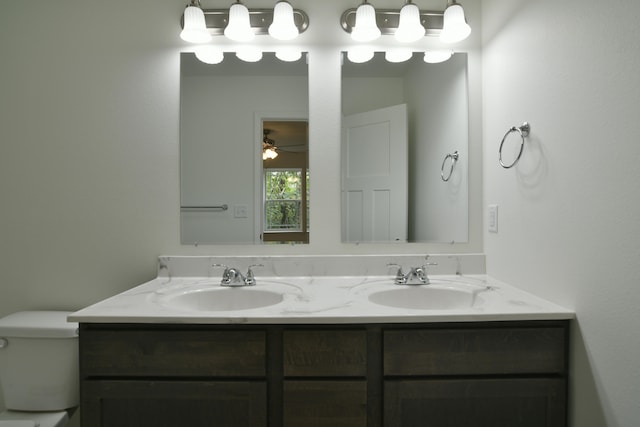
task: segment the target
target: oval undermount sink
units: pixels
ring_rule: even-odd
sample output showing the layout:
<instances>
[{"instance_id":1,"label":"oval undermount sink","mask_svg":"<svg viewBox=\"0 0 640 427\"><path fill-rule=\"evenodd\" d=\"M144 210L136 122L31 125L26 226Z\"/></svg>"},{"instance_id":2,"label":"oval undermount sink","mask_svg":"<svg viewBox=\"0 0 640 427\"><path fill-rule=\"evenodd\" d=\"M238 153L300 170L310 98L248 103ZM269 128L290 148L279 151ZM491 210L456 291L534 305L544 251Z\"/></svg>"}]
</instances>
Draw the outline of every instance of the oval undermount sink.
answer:
<instances>
[{"instance_id":1,"label":"oval undermount sink","mask_svg":"<svg viewBox=\"0 0 640 427\"><path fill-rule=\"evenodd\" d=\"M474 293L468 291L450 288L435 287L427 285L419 285L417 286L406 286L399 288L374 292L369 295L369 301L379 305L399 308L425 310L445 310L472 307L474 299Z\"/></svg>"},{"instance_id":2,"label":"oval undermount sink","mask_svg":"<svg viewBox=\"0 0 640 427\"><path fill-rule=\"evenodd\" d=\"M184 310L203 311L231 311L255 309L274 305L283 301L283 294L266 290L262 290L243 287L221 287L199 289L167 296L162 299L161 304L171 308Z\"/></svg>"}]
</instances>

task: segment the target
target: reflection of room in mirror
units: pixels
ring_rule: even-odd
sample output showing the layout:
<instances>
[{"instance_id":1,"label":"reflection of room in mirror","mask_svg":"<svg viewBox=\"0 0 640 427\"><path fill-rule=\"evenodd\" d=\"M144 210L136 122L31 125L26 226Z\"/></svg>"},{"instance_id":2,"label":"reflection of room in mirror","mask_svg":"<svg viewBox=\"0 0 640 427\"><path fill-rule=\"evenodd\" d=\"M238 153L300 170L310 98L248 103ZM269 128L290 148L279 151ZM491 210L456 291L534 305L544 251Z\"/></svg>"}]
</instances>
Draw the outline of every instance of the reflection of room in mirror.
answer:
<instances>
[{"instance_id":1,"label":"reflection of room in mirror","mask_svg":"<svg viewBox=\"0 0 640 427\"><path fill-rule=\"evenodd\" d=\"M287 153L293 150L278 122L308 122L308 75L305 58L295 62L282 62L272 53L266 52L262 61L255 63L247 63L239 60L232 54L225 54L225 60L219 64L210 65L200 62L193 53L181 53L180 114L180 161L181 243L186 244L262 244L264 211L262 162L263 142L263 121L272 120L269 138L275 140L278 154L274 164L282 163L292 154L300 157L300 153ZM227 210L215 209L192 210L184 207L204 207L228 205ZM305 240L296 236L296 242Z\"/></svg>"},{"instance_id":2,"label":"reflection of room in mirror","mask_svg":"<svg viewBox=\"0 0 640 427\"><path fill-rule=\"evenodd\" d=\"M467 169L469 129L468 124L467 54L456 53L446 62L435 64L425 63L422 53L414 53L410 60L400 63L386 62L384 52L377 52L371 61L359 65L344 59L342 69L342 111L343 115L342 168L342 240L346 242L416 242L447 243L468 241L468 188ZM354 181L351 175L355 170L362 178L364 169L348 167L366 164L373 151L351 137L364 133L362 128L357 126L349 131L355 119L402 105L406 106L406 132L407 140L405 170L407 184L404 206L390 200L403 200L389 191L379 191L381 187L367 192L350 186ZM377 141L376 157L371 163L379 165L381 159L389 159L389 167L399 150L391 137L387 138L389 144L382 144L380 140L365 136L364 140ZM459 152L458 160L450 178L446 182L441 179L442 160L448 153ZM389 136L393 127L391 119L378 119L371 122L375 137ZM404 209L407 213L405 239L400 231L390 231L399 224L392 214ZM393 167L383 168L379 167L375 170L364 170L373 176L369 180L379 180L387 172L397 172ZM356 151L358 158L349 157L351 149L358 146L364 146L364 151ZM386 153L379 153L385 146Z\"/></svg>"},{"instance_id":3,"label":"reflection of room in mirror","mask_svg":"<svg viewBox=\"0 0 640 427\"><path fill-rule=\"evenodd\" d=\"M262 235L263 242L278 243L309 243L309 190L308 159L308 120L266 120L262 122L263 135L267 135L267 141L263 140L263 151L273 148L278 156L263 156L264 215Z\"/></svg>"}]
</instances>

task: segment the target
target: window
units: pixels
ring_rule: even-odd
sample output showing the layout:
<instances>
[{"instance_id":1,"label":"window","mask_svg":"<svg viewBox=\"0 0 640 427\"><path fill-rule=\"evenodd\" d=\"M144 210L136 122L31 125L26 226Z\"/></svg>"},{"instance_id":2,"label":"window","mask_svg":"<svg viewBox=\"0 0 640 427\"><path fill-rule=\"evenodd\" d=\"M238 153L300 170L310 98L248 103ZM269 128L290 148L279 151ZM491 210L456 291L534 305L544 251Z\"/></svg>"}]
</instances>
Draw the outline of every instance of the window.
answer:
<instances>
[{"instance_id":1,"label":"window","mask_svg":"<svg viewBox=\"0 0 640 427\"><path fill-rule=\"evenodd\" d=\"M308 202L309 188L309 175L307 169L295 168L264 168L264 192L265 196L263 241L308 242L308 234L309 228L308 224L309 206Z\"/></svg>"}]
</instances>

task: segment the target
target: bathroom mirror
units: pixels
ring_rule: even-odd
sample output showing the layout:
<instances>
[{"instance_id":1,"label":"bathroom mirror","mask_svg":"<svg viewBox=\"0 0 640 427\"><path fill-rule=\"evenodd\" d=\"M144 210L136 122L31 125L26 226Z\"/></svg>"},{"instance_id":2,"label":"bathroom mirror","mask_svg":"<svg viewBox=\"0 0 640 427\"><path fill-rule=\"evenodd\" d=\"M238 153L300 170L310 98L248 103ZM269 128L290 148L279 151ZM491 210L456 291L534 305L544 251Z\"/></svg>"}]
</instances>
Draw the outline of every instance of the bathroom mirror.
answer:
<instances>
[{"instance_id":1,"label":"bathroom mirror","mask_svg":"<svg viewBox=\"0 0 640 427\"><path fill-rule=\"evenodd\" d=\"M468 107L467 54L457 52L448 61L435 64L423 62L423 54L414 53L411 59L402 63L391 63L386 61L383 53L378 52L371 61L364 63L352 63L344 56L342 71L342 133L341 156L342 214L342 242L412 242L451 243L468 241Z\"/></svg>"},{"instance_id":2,"label":"bathroom mirror","mask_svg":"<svg viewBox=\"0 0 640 427\"><path fill-rule=\"evenodd\" d=\"M308 242L309 231L307 226L308 142L308 76L306 55L296 62L284 62L277 59L273 53L265 53L261 61L254 63L242 62L232 53L226 53L222 64L211 65L200 62L193 53L181 53L180 112L180 199L181 243L186 244L245 244ZM264 141L271 141L276 153L282 154L274 160L263 160L263 152L268 148ZM281 193L286 199L275 201L273 182L286 183ZM271 181L267 182L267 170L274 172ZM270 189L272 196L270 200L265 200Z\"/></svg>"}]
</instances>

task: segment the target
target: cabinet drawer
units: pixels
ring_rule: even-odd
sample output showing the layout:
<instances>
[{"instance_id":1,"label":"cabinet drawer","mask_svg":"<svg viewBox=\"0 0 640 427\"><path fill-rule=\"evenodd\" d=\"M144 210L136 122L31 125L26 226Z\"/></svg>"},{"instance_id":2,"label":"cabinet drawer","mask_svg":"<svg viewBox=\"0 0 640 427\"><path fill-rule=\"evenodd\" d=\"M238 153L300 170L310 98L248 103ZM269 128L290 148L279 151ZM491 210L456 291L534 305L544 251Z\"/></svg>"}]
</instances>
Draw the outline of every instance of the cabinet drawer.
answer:
<instances>
[{"instance_id":1,"label":"cabinet drawer","mask_svg":"<svg viewBox=\"0 0 640 427\"><path fill-rule=\"evenodd\" d=\"M419 426L427 425L431 427L469 426L514 427L566 427L566 380L557 378L532 378L526 379L466 379L385 381L384 390L384 427Z\"/></svg>"},{"instance_id":2,"label":"cabinet drawer","mask_svg":"<svg viewBox=\"0 0 640 427\"><path fill-rule=\"evenodd\" d=\"M261 377L265 375L266 335L264 331L232 331L186 330L153 331L143 330L87 330L81 332L80 348L82 361L81 372L84 377L99 376L119 376L142 377L148 376L167 377L200 376L234 377L241 376Z\"/></svg>"},{"instance_id":3,"label":"cabinet drawer","mask_svg":"<svg viewBox=\"0 0 640 427\"><path fill-rule=\"evenodd\" d=\"M307 376L330 377L340 376L351 377L355 376L362 377L366 376L367 345L366 330L289 330L284 332L283 338L284 372L285 376Z\"/></svg>"},{"instance_id":4,"label":"cabinet drawer","mask_svg":"<svg viewBox=\"0 0 640 427\"><path fill-rule=\"evenodd\" d=\"M240 426L267 427L267 387L265 381L148 381L100 380L98 381L83 381L82 386L83 395L81 416L83 425L94 427L174 427L178 426L199 427L235 427Z\"/></svg>"},{"instance_id":5,"label":"cabinet drawer","mask_svg":"<svg viewBox=\"0 0 640 427\"><path fill-rule=\"evenodd\" d=\"M321 381L317 380L301 381L284 381L283 412L283 427L290 427L306 426L311 427L367 427L367 385L365 381Z\"/></svg>"},{"instance_id":6,"label":"cabinet drawer","mask_svg":"<svg viewBox=\"0 0 640 427\"><path fill-rule=\"evenodd\" d=\"M422 329L388 330L384 332L384 352L383 357L384 375L472 375L495 374L560 374L566 371L565 327L523 328L502 328L454 329Z\"/></svg>"}]
</instances>

